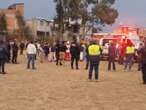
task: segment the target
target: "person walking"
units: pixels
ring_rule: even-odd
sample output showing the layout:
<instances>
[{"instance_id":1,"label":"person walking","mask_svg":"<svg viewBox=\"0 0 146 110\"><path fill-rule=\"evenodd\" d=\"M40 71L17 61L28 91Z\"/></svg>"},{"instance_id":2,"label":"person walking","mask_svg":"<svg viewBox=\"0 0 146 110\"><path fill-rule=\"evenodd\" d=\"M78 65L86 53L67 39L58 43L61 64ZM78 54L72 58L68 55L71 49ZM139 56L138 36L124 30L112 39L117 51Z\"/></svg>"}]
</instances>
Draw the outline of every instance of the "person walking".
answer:
<instances>
[{"instance_id":1,"label":"person walking","mask_svg":"<svg viewBox=\"0 0 146 110\"><path fill-rule=\"evenodd\" d=\"M114 71L116 70L115 61L117 51L116 46L114 43L114 42L111 41L108 49L108 71L112 70L111 69L111 66Z\"/></svg>"},{"instance_id":2,"label":"person walking","mask_svg":"<svg viewBox=\"0 0 146 110\"><path fill-rule=\"evenodd\" d=\"M17 64L18 62L17 63L18 52L19 48L16 40L14 40L14 44L12 46L12 62L13 64Z\"/></svg>"},{"instance_id":3,"label":"person walking","mask_svg":"<svg viewBox=\"0 0 146 110\"><path fill-rule=\"evenodd\" d=\"M8 57L8 52L6 47L3 41L4 40L0 40L0 74L6 74L5 69L5 62L7 61Z\"/></svg>"},{"instance_id":4,"label":"person walking","mask_svg":"<svg viewBox=\"0 0 146 110\"><path fill-rule=\"evenodd\" d=\"M139 52L139 53L141 60L141 66L142 76L143 84L146 84L146 39L145 37L144 45Z\"/></svg>"},{"instance_id":5,"label":"person walking","mask_svg":"<svg viewBox=\"0 0 146 110\"><path fill-rule=\"evenodd\" d=\"M75 60L76 68L77 69L79 69L79 65L78 64L80 57L80 47L77 43L76 41L75 41L71 43L70 51L71 55L71 68L74 69L74 62Z\"/></svg>"},{"instance_id":6,"label":"person walking","mask_svg":"<svg viewBox=\"0 0 146 110\"><path fill-rule=\"evenodd\" d=\"M135 52L135 47L131 44L129 44L126 49L126 58L124 70L127 70L128 67L129 72L131 70L134 58Z\"/></svg>"},{"instance_id":7,"label":"person walking","mask_svg":"<svg viewBox=\"0 0 146 110\"><path fill-rule=\"evenodd\" d=\"M37 53L37 50L35 44L33 42L32 40L28 45L27 48L26 52L27 50L27 56L28 60L27 65L27 69L30 69L30 62L32 66L32 69L36 69L35 64L35 57Z\"/></svg>"}]
</instances>

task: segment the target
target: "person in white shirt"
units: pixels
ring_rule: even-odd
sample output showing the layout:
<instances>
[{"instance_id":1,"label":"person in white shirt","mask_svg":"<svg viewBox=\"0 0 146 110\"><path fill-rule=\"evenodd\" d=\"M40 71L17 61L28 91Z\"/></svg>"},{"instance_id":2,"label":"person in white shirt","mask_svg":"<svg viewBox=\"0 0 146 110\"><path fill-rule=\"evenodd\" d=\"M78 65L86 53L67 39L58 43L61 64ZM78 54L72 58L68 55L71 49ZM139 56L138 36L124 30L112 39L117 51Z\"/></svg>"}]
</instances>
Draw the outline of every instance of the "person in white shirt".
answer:
<instances>
[{"instance_id":1,"label":"person in white shirt","mask_svg":"<svg viewBox=\"0 0 146 110\"><path fill-rule=\"evenodd\" d=\"M27 65L27 69L30 69L30 62L32 66L32 69L36 69L35 66L35 59L37 52L36 46L34 45L32 41L28 44L27 49L27 56L28 60Z\"/></svg>"}]
</instances>

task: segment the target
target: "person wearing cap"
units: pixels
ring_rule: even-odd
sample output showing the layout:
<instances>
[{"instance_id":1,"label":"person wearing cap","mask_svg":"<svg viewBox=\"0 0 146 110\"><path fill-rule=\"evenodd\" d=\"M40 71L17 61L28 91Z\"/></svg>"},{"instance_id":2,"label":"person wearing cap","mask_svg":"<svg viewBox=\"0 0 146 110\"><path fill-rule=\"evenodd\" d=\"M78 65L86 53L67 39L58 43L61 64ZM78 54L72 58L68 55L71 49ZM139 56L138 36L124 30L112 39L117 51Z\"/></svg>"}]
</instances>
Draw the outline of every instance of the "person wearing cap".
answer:
<instances>
[{"instance_id":1,"label":"person wearing cap","mask_svg":"<svg viewBox=\"0 0 146 110\"><path fill-rule=\"evenodd\" d=\"M143 84L146 84L146 37L144 43L143 49L142 47L140 51L139 52L139 53L141 60L141 66L142 76Z\"/></svg>"},{"instance_id":2,"label":"person wearing cap","mask_svg":"<svg viewBox=\"0 0 146 110\"><path fill-rule=\"evenodd\" d=\"M127 70L127 67L130 72L134 58L135 52L135 48L131 43L127 45L129 46L126 47L126 58L124 70Z\"/></svg>"},{"instance_id":3,"label":"person wearing cap","mask_svg":"<svg viewBox=\"0 0 146 110\"><path fill-rule=\"evenodd\" d=\"M88 77L90 81L92 78L93 68L95 71L95 80L98 80L98 76L99 66L100 58L101 50L100 46L95 42L97 41L92 41L90 46L88 48L89 55L90 65L89 72L89 76Z\"/></svg>"}]
</instances>

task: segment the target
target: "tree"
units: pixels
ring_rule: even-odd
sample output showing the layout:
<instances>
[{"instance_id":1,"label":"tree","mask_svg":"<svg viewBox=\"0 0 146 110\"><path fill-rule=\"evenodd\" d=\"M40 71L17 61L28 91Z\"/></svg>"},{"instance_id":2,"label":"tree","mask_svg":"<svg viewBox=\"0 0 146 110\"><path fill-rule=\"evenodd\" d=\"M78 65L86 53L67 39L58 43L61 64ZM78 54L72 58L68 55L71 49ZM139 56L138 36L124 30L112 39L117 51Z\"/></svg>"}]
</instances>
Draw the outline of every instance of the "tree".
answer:
<instances>
[{"instance_id":1,"label":"tree","mask_svg":"<svg viewBox=\"0 0 146 110\"><path fill-rule=\"evenodd\" d=\"M16 29L17 33L21 36L19 37L22 37L23 40L25 37L25 31L26 27L25 23L26 25L24 18L19 11L16 12L16 16L18 27L17 31Z\"/></svg>"},{"instance_id":2,"label":"tree","mask_svg":"<svg viewBox=\"0 0 146 110\"><path fill-rule=\"evenodd\" d=\"M87 26L91 28L94 28L94 25L100 25L105 26L106 24L109 25L113 24L118 16L118 11L111 6L115 3L115 0L54 0L56 3L56 7L57 15L56 20L58 21L59 25L59 29L65 29L65 24L69 22L69 19L76 20L81 19L82 21L81 26L85 28ZM90 27L89 25L90 23Z\"/></svg>"},{"instance_id":3,"label":"tree","mask_svg":"<svg viewBox=\"0 0 146 110\"><path fill-rule=\"evenodd\" d=\"M7 24L6 17L4 13L0 13L0 31L3 32L5 31L6 33L7 29Z\"/></svg>"},{"instance_id":4,"label":"tree","mask_svg":"<svg viewBox=\"0 0 146 110\"><path fill-rule=\"evenodd\" d=\"M5 38L6 38L7 34L7 24L6 17L4 13L0 13L0 37Z\"/></svg>"}]
</instances>

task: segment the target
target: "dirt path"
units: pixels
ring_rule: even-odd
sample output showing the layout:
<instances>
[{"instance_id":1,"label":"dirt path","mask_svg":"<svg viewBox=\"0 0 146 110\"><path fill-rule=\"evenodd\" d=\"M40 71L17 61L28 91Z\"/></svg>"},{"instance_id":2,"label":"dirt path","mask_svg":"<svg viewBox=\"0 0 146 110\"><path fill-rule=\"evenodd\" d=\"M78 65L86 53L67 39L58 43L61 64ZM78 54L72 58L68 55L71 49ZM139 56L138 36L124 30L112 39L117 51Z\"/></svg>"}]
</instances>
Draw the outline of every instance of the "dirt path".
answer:
<instances>
[{"instance_id":1,"label":"dirt path","mask_svg":"<svg viewBox=\"0 0 146 110\"><path fill-rule=\"evenodd\" d=\"M140 72L136 72L137 66L135 65L132 72L124 72L120 66L118 66L118 72L107 72L105 67L107 67L106 62L101 62L100 69L100 78L99 82L92 81L88 81L87 76L88 72L84 70L84 63L81 63L81 69L76 71L77 70L71 70L69 63L62 67L58 67L53 63L48 63L46 62L42 64L37 64L37 70L27 70L26 65L24 61L25 57L23 56L22 60L19 60L21 64L13 65L7 65L8 71L7 69L8 75L0 75L0 110L146 110L146 86L141 85L141 76Z\"/></svg>"}]
</instances>

